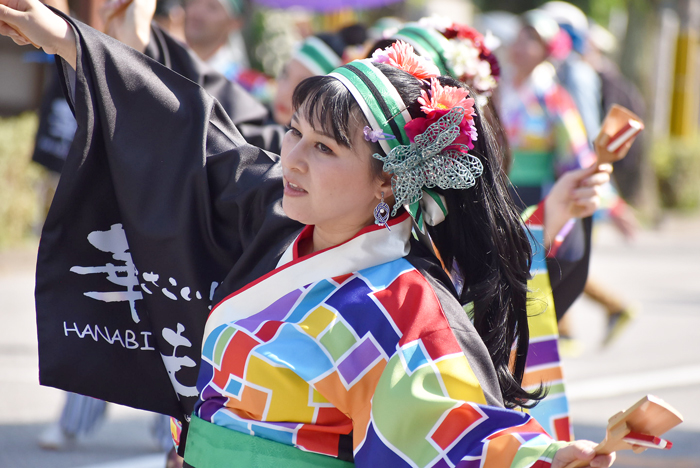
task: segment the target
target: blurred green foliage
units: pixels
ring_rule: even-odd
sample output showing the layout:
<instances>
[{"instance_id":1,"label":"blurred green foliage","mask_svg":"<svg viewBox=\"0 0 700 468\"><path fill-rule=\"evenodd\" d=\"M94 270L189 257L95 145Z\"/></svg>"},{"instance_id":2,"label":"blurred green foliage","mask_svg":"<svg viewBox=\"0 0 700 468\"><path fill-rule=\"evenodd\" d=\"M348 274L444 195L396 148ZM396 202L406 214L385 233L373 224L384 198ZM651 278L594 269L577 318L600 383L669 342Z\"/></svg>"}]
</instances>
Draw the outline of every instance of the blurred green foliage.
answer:
<instances>
[{"instance_id":1,"label":"blurred green foliage","mask_svg":"<svg viewBox=\"0 0 700 468\"><path fill-rule=\"evenodd\" d=\"M40 216L42 208L38 193L38 188L41 182L43 171L39 166L31 162L31 157L38 120L35 113L26 113L17 117L5 118L0 118L0 250L15 247L30 240L35 239L35 228Z\"/></svg>"},{"instance_id":2,"label":"blurred green foliage","mask_svg":"<svg viewBox=\"0 0 700 468\"><path fill-rule=\"evenodd\" d=\"M697 209L700 205L700 136L692 139L678 139L658 140L653 146L651 154L651 160L653 164L659 191L660 200L663 207L688 211Z\"/></svg>"}]
</instances>

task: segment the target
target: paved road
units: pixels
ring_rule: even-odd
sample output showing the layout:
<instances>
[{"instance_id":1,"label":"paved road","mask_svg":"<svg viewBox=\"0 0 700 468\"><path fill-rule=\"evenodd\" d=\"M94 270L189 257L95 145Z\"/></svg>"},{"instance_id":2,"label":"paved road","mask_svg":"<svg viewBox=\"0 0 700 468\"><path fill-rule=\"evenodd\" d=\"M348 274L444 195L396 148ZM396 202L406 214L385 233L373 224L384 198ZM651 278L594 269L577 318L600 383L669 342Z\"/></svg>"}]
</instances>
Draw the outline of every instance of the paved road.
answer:
<instances>
[{"instance_id":1,"label":"paved road","mask_svg":"<svg viewBox=\"0 0 700 468\"><path fill-rule=\"evenodd\" d=\"M700 279L700 218L686 219L675 218L665 222L659 230L642 232L634 243L627 244L614 231L604 227L598 232L592 264L592 275L638 306L639 315L619 341L604 350L600 346L604 324L603 314L596 305L583 299L574 305L571 312L574 328L583 345L582 354L565 359L565 370L572 401L572 411L577 437L601 440L607 418L647 393L653 393L669 402L685 415L686 422L667 436L675 443L671 451L649 451L642 455L620 454L616 467L700 468ZM59 414L63 396L59 391L38 386L35 326L33 311L33 251L0 253L0 468L118 468L161 468L165 457L157 451L149 433L150 414L112 405L106 423L93 435L66 451L46 452L37 447L36 438L42 429Z\"/></svg>"}]
</instances>

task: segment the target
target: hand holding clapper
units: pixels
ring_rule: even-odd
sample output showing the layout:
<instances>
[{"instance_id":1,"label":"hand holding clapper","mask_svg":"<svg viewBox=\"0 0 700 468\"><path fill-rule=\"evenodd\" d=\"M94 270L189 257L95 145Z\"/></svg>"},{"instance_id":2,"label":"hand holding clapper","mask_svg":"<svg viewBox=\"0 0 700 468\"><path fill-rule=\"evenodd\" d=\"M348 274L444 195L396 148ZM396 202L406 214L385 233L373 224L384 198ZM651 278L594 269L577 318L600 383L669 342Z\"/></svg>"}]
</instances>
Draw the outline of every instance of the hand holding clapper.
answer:
<instances>
[{"instance_id":1,"label":"hand holding clapper","mask_svg":"<svg viewBox=\"0 0 700 468\"><path fill-rule=\"evenodd\" d=\"M658 437L682 422L683 418L677 411L664 401L652 395L647 395L641 399L624 412L620 412L609 419L605 439L595 448L596 454L609 454L616 451L630 449L639 454L649 448L671 448L671 443ZM586 466L586 461L574 461L564 468L576 468Z\"/></svg>"},{"instance_id":2,"label":"hand holding clapper","mask_svg":"<svg viewBox=\"0 0 700 468\"><path fill-rule=\"evenodd\" d=\"M627 153L637 135L644 129L644 125L641 119L636 115L627 109L619 105L614 104L606 116L602 124L601 130L594 142L595 151L598 156L598 160L597 164L612 163L622 159Z\"/></svg>"}]
</instances>

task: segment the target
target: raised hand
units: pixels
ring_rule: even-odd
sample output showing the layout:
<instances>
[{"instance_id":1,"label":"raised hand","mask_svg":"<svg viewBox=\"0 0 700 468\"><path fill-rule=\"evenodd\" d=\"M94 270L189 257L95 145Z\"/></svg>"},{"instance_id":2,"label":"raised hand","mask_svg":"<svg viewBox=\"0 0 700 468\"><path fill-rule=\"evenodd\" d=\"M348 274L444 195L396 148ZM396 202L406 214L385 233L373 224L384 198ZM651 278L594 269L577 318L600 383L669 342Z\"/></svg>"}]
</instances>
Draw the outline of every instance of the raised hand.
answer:
<instances>
[{"instance_id":1,"label":"raised hand","mask_svg":"<svg viewBox=\"0 0 700 468\"><path fill-rule=\"evenodd\" d=\"M616 456L614 452L609 455L596 455L595 451L596 443L585 440L581 440L572 443L558 450L555 455L552 461L552 468L565 468L573 464L577 466L588 466L594 468L607 468L613 465Z\"/></svg>"},{"instance_id":2,"label":"raised hand","mask_svg":"<svg viewBox=\"0 0 700 468\"><path fill-rule=\"evenodd\" d=\"M155 12L156 4L156 0L107 0L100 9L100 15L105 27L105 33L141 52L145 51L146 46L150 40L150 30L151 21Z\"/></svg>"},{"instance_id":3,"label":"raised hand","mask_svg":"<svg viewBox=\"0 0 700 468\"><path fill-rule=\"evenodd\" d=\"M58 16L37 0L0 0L0 34L9 37L16 43L20 45L26 45L31 44L38 48L42 48L46 53L59 55L75 69L76 63L76 39L72 29L65 20Z\"/></svg>"},{"instance_id":4,"label":"raised hand","mask_svg":"<svg viewBox=\"0 0 700 468\"><path fill-rule=\"evenodd\" d=\"M600 191L603 185L609 182L612 168L608 163L599 166L595 165L588 168L569 171L562 175L553 186L545 201L545 216L544 229L545 247L548 247L551 241L571 218L582 218L590 216L600 207Z\"/></svg>"}]
</instances>

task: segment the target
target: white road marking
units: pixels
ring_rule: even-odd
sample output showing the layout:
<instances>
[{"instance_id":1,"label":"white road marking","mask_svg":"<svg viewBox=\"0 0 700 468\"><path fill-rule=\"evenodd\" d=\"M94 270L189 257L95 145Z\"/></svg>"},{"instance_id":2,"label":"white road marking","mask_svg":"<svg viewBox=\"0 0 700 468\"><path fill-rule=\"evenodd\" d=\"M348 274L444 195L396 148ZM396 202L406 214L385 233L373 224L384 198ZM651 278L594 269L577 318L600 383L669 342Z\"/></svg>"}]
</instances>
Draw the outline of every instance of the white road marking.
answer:
<instances>
[{"instance_id":1,"label":"white road marking","mask_svg":"<svg viewBox=\"0 0 700 468\"><path fill-rule=\"evenodd\" d=\"M596 378L587 380L566 382L566 393L570 401L578 401L613 397L643 391L665 388L681 387L700 384L700 365L690 365L666 369L607 377Z\"/></svg>"},{"instance_id":2,"label":"white road marking","mask_svg":"<svg viewBox=\"0 0 700 468\"><path fill-rule=\"evenodd\" d=\"M81 468L162 468L165 466L166 460L165 454L159 454L155 455L151 455L135 458L123 460L80 467Z\"/></svg>"}]
</instances>

